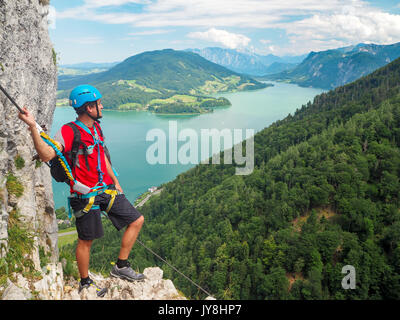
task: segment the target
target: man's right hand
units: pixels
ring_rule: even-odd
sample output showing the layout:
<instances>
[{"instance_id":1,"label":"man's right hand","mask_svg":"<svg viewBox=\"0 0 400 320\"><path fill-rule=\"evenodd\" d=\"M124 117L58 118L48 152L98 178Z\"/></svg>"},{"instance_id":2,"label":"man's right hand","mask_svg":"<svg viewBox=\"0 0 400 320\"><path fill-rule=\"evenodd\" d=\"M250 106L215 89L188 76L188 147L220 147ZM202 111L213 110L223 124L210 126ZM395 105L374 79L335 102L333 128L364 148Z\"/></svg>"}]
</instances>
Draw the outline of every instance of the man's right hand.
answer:
<instances>
[{"instance_id":1,"label":"man's right hand","mask_svg":"<svg viewBox=\"0 0 400 320\"><path fill-rule=\"evenodd\" d=\"M21 111L18 115L19 119L20 119L26 123L30 128L35 128L36 126L36 122L34 116L30 113L26 107L24 107L23 110L26 113L21 113Z\"/></svg>"},{"instance_id":2,"label":"man's right hand","mask_svg":"<svg viewBox=\"0 0 400 320\"><path fill-rule=\"evenodd\" d=\"M30 113L26 107L23 108L24 113L19 113L18 117L28 125L32 136L35 148L40 158L43 162L47 162L57 156L56 152L51 146L47 145L41 137L38 130L36 130L36 124L34 116Z\"/></svg>"}]
</instances>

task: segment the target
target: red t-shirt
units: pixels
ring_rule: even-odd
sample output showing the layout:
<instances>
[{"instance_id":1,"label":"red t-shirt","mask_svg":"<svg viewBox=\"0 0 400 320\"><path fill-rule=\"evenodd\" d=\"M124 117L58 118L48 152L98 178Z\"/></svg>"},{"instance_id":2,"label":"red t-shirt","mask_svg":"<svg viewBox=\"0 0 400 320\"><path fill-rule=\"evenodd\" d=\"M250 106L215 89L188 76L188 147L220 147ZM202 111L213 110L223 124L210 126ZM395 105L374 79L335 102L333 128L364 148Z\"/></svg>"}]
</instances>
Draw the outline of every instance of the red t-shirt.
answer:
<instances>
[{"instance_id":1,"label":"red t-shirt","mask_svg":"<svg viewBox=\"0 0 400 320\"><path fill-rule=\"evenodd\" d=\"M99 182L99 173L97 169L98 159L98 148L97 146L88 152L88 157L89 171L88 171L84 155L82 151L84 146L80 146L80 151L78 154L78 160L72 171L74 178L85 185L92 188ZM61 143L64 147L63 153L70 165L71 165L71 160L68 154L72 148L74 134L72 128L64 124L55 136L55 140ZM100 150L101 170L103 173L103 182L108 185L114 184L107 171L105 159L104 147L100 145ZM94 140L92 136L88 134L85 130L78 126L77 127L81 135L81 141L87 146L91 146L94 144ZM104 142L104 138L101 136L99 128L96 128L100 140ZM90 128L91 133L95 136L94 127Z\"/></svg>"}]
</instances>

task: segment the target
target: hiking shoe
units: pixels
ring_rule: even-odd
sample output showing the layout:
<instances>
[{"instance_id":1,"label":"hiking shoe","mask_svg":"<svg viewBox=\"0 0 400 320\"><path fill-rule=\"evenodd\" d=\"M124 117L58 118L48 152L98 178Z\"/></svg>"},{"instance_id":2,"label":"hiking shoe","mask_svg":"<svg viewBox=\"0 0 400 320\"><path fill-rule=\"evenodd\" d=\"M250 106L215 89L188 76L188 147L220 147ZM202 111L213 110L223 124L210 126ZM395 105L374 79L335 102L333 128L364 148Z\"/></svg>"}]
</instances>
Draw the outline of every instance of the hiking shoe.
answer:
<instances>
[{"instance_id":1,"label":"hiking shoe","mask_svg":"<svg viewBox=\"0 0 400 320\"><path fill-rule=\"evenodd\" d=\"M79 284L79 288L78 293L80 293L83 289L91 287L93 287L96 289L96 293L98 297L104 297L107 292L108 289L106 288L102 288L98 287L92 279L89 279L89 281L83 285L80 282Z\"/></svg>"},{"instance_id":2,"label":"hiking shoe","mask_svg":"<svg viewBox=\"0 0 400 320\"><path fill-rule=\"evenodd\" d=\"M111 276L119 278L130 281L141 281L147 278L144 275L140 273L136 273L128 264L128 266L120 268L119 269L117 265L114 265L110 273Z\"/></svg>"}]
</instances>

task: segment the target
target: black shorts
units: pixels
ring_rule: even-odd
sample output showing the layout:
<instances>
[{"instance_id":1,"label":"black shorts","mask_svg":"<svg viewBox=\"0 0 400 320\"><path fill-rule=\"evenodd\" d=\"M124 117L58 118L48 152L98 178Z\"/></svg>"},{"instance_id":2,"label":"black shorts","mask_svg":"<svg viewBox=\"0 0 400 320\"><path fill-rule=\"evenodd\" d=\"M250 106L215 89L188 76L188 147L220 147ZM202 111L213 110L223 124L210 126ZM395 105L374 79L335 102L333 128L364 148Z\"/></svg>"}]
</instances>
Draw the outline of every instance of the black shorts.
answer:
<instances>
[{"instance_id":1,"label":"black shorts","mask_svg":"<svg viewBox=\"0 0 400 320\"><path fill-rule=\"evenodd\" d=\"M105 193L96 196L93 206L100 206L100 209L92 209L81 217L76 218L76 227L78 234L78 238L82 240L92 240L103 237L104 233L102 224L101 211L105 211L112 196ZM108 213L109 218L114 226L118 231L140 218L141 214L127 199L124 194L117 194L114 202ZM87 199L71 198L70 202L72 210L77 211L82 210L87 204L89 200Z\"/></svg>"}]
</instances>

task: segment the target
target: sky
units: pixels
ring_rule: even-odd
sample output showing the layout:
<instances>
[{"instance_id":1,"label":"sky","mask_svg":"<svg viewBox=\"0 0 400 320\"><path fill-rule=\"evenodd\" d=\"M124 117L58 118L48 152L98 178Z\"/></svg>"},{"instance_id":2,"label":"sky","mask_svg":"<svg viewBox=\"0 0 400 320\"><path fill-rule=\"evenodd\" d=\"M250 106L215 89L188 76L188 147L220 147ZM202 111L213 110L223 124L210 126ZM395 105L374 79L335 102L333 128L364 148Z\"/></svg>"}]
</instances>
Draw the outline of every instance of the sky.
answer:
<instances>
[{"instance_id":1,"label":"sky","mask_svg":"<svg viewBox=\"0 0 400 320\"><path fill-rule=\"evenodd\" d=\"M363 43L388 44L400 42L400 0L224 0L50 0L49 31L60 65L87 62L118 62L141 52L171 48L177 50L192 48L219 47L232 49L264 55L273 54L278 56L306 54L312 51L319 51Z\"/></svg>"}]
</instances>

